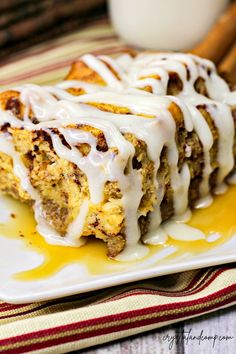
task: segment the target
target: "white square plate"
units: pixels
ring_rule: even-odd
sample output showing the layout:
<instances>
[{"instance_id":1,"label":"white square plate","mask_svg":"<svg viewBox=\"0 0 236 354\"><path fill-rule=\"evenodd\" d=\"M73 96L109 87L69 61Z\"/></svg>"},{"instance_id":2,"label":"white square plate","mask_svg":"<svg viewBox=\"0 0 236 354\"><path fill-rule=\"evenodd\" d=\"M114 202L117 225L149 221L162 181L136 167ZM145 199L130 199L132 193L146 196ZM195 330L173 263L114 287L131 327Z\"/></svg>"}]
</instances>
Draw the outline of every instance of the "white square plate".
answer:
<instances>
[{"instance_id":1,"label":"white square plate","mask_svg":"<svg viewBox=\"0 0 236 354\"><path fill-rule=\"evenodd\" d=\"M52 275L41 279L25 280L19 280L14 277L14 274L38 267L44 260L43 255L39 253L30 247L27 247L24 239L20 237L7 237L0 234L0 297L3 301L16 304L47 300L113 286L126 283L183 271L236 261L236 235L232 236L229 240L222 244L203 253L196 255L185 253L175 255L176 250L174 246L165 247L157 252L151 252L151 255L142 261L130 264L128 263L123 264L116 262L106 271L101 274L91 274L88 270L83 262L79 262L69 264ZM2 211L0 215L0 224L6 223L10 222L10 218L11 210L9 209L7 197L0 199L0 208ZM22 222L27 222L27 220L22 220Z\"/></svg>"}]
</instances>

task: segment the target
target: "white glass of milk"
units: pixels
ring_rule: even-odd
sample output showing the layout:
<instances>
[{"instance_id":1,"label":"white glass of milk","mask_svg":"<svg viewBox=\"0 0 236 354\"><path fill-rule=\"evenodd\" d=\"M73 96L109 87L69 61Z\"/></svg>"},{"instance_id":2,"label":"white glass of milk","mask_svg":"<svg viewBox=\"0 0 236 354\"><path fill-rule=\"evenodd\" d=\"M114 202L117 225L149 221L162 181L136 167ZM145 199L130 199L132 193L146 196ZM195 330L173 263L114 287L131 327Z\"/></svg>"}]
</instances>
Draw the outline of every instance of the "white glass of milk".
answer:
<instances>
[{"instance_id":1,"label":"white glass of milk","mask_svg":"<svg viewBox=\"0 0 236 354\"><path fill-rule=\"evenodd\" d=\"M125 41L136 46L148 49L167 50L180 50L190 48L196 44L201 40L211 27L220 14L224 9L229 1L227 0L109 0L109 5L111 20L116 31Z\"/></svg>"}]
</instances>

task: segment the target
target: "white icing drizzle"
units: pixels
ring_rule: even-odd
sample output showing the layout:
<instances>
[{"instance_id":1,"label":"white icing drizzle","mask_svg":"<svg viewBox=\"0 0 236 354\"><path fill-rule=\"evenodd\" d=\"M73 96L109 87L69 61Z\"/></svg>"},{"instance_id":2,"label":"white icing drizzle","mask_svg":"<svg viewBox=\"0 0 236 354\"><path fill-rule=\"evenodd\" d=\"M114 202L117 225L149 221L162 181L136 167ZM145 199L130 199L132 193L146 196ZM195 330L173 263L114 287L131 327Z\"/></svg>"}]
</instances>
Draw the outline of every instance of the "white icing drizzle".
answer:
<instances>
[{"instance_id":1,"label":"white icing drizzle","mask_svg":"<svg viewBox=\"0 0 236 354\"><path fill-rule=\"evenodd\" d=\"M220 238L222 236L218 233L212 233L214 234L210 234L207 238L207 241L210 242L214 242Z\"/></svg>"},{"instance_id":2,"label":"white icing drizzle","mask_svg":"<svg viewBox=\"0 0 236 354\"><path fill-rule=\"evenodd\" d=\"M123 106L127 107L134 113L143 112L141 113L157 116L157 119L140 119L145 125L145 130L140 130L140 126L136 120L132 122L137 126L130 127L133 118L127 119L116 119L116 123L120 124L120 130L123 132L132 132L141 139L145 141L147 145L150 158L153 160L155 167L154 177L160 165L160 154L165 145L168 149L168 160L170 165L173 194L174 208L177 215L184 213L188 204L188 191L190 180L190 174L187 164L184 165L182 171L178 172L178 151L175 140L176 126L172 116L168 110L171 100L166 97L157 97L153 96L145 97L145 101L140 103L139 96L116 94L108 92L106 95L105 102L116 106ZM85 95L78 97L78 101L83 102L104 102L104 96L100 93L92 95ZM158 199L159 204L155 208L155 212L151 217L151 224L150 229L157 228L157 220L161 218L159 208L162 200ZM188 131L192 131L193 125L190 115L186 107L184 107L185 113L184 117L185 121L185 127ZM185 106L175 97L174 101L182 106ZM117 118L117 115L111 117ZM155 225L152 228L152 222ZM126 124L125 128L123 124ZM156 138L158 135L159 139Z\"/></svg>"},{"instance_id":3,"label":"white icing drizzle","mask_svg":"<svg viewBox=\"0 0 236 354\"><path fill-rule=\"evenodd\" d=\"M163 228L163 227L158 225L156 229L151 231L152 232L148 232L143 238L144 243L149 244L156 245L160 244L164 244L167 242L168 238L168 234Z\"/></svg>"},{"instance_id":4,"label":"white icing drizzle","mask_svg":"<svg viewBox=\"0 0 236 354\"><path fill-rule=\"evenodd\" d=\"M79 246L82 244L81 241L75 240L69 240L74 236L75 232L74 223L82 225L81 226L83 229L82 213L79 214L77 219L71 224L69 228L72 231L65 235L69 237L63 237L52 228L45 220L44 215L41 204L41 199L38 192L32 185L29 178L28 169L26 168L17 152L14 148L14 144L10 135L6 135L0 134L0 151L12 157L14 172L15 176L19 178L20 183L23 190L28 193L31 198L34 202L35 217L38 224L37 229L45 238L49 243L75 246ZM8 121L11 121L11 116L9 115Z\"/></svg>"},{"instance_id":5,"label":"white icing drizzle","mask_svg":"<svg viewBox=\"0 0 236 354\"><path fill-rule=\"evenodd\" d=\"M209 194L209 178L212 171L213 170L211 166L210 159L210 150L213 144L213 137L210 129L206 121L202 115L197 108L190 104L186 102L187 105L191 113L192 118L195 132L196 132L202 144L203 149L204 161L204 165L202 179L200 187L200 194L201 198L203 198L207 195Z\"/></svg>"},{"instance_id":6,"label":"white icing drizzle","mask_svg":"<svg viewBox=\"0 0 236 354\"><path fill-rule=\"evenodd\" d=\"M82 61L88 66L98 73L107 84L112 87L116 87L118 88L122 87L122 85L118 79L116 77L100 59L92 55L88 54L81 56Z\"/></svg>"},{"instance_id":7,"label":"white icing drizzle","mask_svg":"<svg viewBox=\"0 0 236 354\"><path fill-rule=\"evenodd\" d=\"M42 207L41 200L36 200L34 206L35 218L37 222L37 226L36 228L38 232L42 235L49 244L61 245L75 247L75 246L79 247L85 243L85 239L78 237L79 233L83 228L85 220L86 215L85 214L87 210L87 200L84 201L76 218L72 222L69 227L66 233L63 237L47 222L44 216L43 208Z\"/></svg>"},{"instance_id":8,"label":"white icing drizzle","mask_svg":"<svg viewBox=\"0 0 236 354\"><path fill-rule=\"evenodd\" d=\"M234 185L236 184L236 172L234 172L227 180L228 183Z\"/></svg>"},{"instance_id":9,"label":"white icing drizzle","mask_svg":"<svg viewBox=\"0 0 236 354\"><path fill-rule=\"evenodd\" d=\"M109 66L113 68L113 70L117 73L119 78L121 79L123 84L128 81L128 76L126 70L127 72L127 67L120 65L112 58L104 55L99 55L98 58L109 65Z\"/></svg>"},{"instance_id":10,"label":"white icing drizzle","mask_svg":"<svg viewBox=\"0 0 236 354\"><path fill-rule=\"evenodd\" d=\"M223 182L225 178L233 168L234 166L233 144L234 142L234 124L230 107L222 103L216 103L208 107L209 111L214 120L215 125L218 129L219 135L218 156L219 170L217 177L217 185L220 186Z\"/></svg>"},{"instance_id":11,"label":"white icing drizzle","mask_svg":"<svg viewBox=\"0 0 236 354\"><path fill-rule=\"evenodd\" d=\"M213 197L209 194L206 196L201 198L195 203L194 207L197 209L207 208L207 207L211 205L213 201Z\"/></svg>"},{"instance_id":12,"label":"white icing drizzle","mask_svg":"<svg viewBox=\"0 0 236 354\"><path fill-rule=\"evenodd\" d=\"M57 84L57 85L53 87L53 93L58 88L63 90L61 93L58 89L57 93L57 97L60 97L60 94L71 101L75 100L76 102L76 96L71 95L68 91L68 93L64 90L68 89L72 88L77 89L82 89L87 93L93 93L98 91L107 90L107 87L99 86L101 85L91 84L81 81L77 80L67 80ZM51 86L50 88L50 86L46 88L50 91Z\"/></svg>"},{"instance_id":13,"label":"white icing drizzle","mask_svg":"<svg viewBox=\"0 0 236 354\"><path fill-rule=\"evenodd\" d=\"M183 223L178 223L173 221L169 221L165 223L163 223L162 227L166 232L168 236L176 240L187 241L194 241L202 239L205 239L205 234L201 231L188 225Z\"/></svg>"},{"instance_id":14,"label":"white icing drizzle","mask_svg":"<svg viewBox=\"0 0 236 354\"><path fill-rule=\"evenodd\" d=\"M2 133L0 136L0 151L12 157L13 163L14 173L17 178L18 176L21 186L21 188L31 196L35 200L39 199L38 198L38 194L32 186L29 180L28 170L24 165L21 160L16 150L15 150L11 135L4 136Z\"/></svg>"},{"instance_id":15,"label":"white icing drizzle","mask_svg":"<svg viewBox=\"0 0 236 354\"><path fill-rule=\"evenodd\" d=\"M178 166L179 155L176 140L176 124L168 108L172 102L178 105L183 114L185 128L187 132L195 131L202 145L204 161L203 175L200 187L200 200L196 203L197 208L209 206L213 198L209 195L209 179L213 170L210 159L210 153L213 143L212 133L206 121L197 106L204 105L211 116L218 131L219 137L218 154L217 158L219 166L217 177L216 193L224 193L226 186L224 181L234 166L233 144L234 140L234 122L229 105L236 105L236 93L230 93L227 84L217 74L214 65L207 60L191 55L175 53L161 53L157 54L141 54L134 58L126 54L115 59L104 56L96 57L90 54L82 56L81 60L101 77L108 86L102 86L74 80L63 82L53 87L47 86L25 85L16 89L20 91L20 99L26 108L23 123L10 113L1 111L0 124L8 122L14 127L24 127L31 130L44 129L51 137L54 150L59 157L74 163L86 175L90 194L84 198L77 216L69 226L65 236L61 237L44 218L41 199L37 191L32 187L27 170L14 147L11 136L2 132L0 136L0 151L12 156L15 175L19 178L22 189L27 192L35 203L34 208L39 231L49 243L80 245L85 241L81 237L88 212L91 204L100 204L103 200L104 186L107 181L117 181L122 194L121 202L125 216L126 249L116 258L120 260L130 260L144 257L149 250L140 243L140 232L138 223L140 202L143 196L141 173L132 167L132 159L135 153L133 145L124 138L123 133L131 133L146 143L149 157L154 162L154 185L156 189L156 202L149 217L150 221L149 233L144 237L144 243L158 244L167 242L168 236L178 240L191 241L206 237L202 232L183 223L191 217L188 210L188 194L191 177L188 162L184 163L180 172ZM158 174L161 153L166 146L170 173L171 185L173 192L174 217L169 221L162 223L160 207L164 196L164 182ZM80 123L94 127L103 131L109 151L101 152L96 149L97 142L95 136L88 132L66 126ZM182 81L183 87L178 97L166 96L170 71L176 73ZM99 103L128 108L132 114L127 115L104 112L88 104ZM210 98L206 98L195 91L194 85L199 76L204 80ZM83 156L75 145L87 142L91 148L87 156ZM76 97L68 92L68 88L81 88L87 93ZM71 149L62 144L60 137L49 128L56 128L64 137ZM185 146L185 158L191 158L191 146ZM29 115L31 111L40 124L32 124ZM152 94L142 90L146 86L152 87ZM124 170L128 167L129 172L125 175ZM235 176L229 179L235 183ZM118 74L118 79L112 70Z\"/></svg>"},{"instance_id":16,"label":"white icing drizzle","mask_svg":"<svg viewBox=\"0 0 236 354\"><path fill-rule=\"evenodd\" d=\"M80 207L80 210L77 216L69 226L67 232L67 238L69 242L71 241L72 245L74 242L78 242L78 235L81 235L82 233L86 218L89 208L89 200L87 199L85 199ZM79 237L79 241L82 245L84 243L84 239L80 238Z\"/></svg>"}]
</instances>

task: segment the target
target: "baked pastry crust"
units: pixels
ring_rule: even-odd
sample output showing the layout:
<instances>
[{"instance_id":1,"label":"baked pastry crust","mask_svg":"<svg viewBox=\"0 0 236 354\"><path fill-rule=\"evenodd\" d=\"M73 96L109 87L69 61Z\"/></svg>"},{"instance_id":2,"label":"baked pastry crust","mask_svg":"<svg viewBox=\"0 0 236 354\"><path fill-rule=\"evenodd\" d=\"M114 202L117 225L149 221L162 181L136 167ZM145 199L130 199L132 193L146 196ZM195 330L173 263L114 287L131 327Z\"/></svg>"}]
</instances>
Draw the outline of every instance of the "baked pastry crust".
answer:
<instances>
[{"instance_id":1,"label":"baked pastry crust","mask_svg":"<svg viewBox=\"0 0 236 354\"><path fill-rule=\"evenodd\" d=\"M119 58L84 56L74 63L65 81L57 86L40 88L32 85L0 92L0 191L30 204L36 209L39 204L38 223L42 220L62 238L72 243L89 236L99 238L106 242L109 256L115 257L128 245L135 245L153 228L175 216L179 216L195 206L199 199L208 198L213 191L221 188L225 180L234 169L234 159L236 155L234 106L215 96L211 81L223 85L224 95L230 96L227 86L218 76L212 63L193 56L178 54L142 54L135 58L125 55ZM16 173L16 161L26 170L27 189L21 175ZM130 229L135 228L135 220L137 225L137 235L132 238ZM219 123L219 117L223 114L224 125ZM89 163L94 170L91 174Z\"/></svg>"}]
</instances>

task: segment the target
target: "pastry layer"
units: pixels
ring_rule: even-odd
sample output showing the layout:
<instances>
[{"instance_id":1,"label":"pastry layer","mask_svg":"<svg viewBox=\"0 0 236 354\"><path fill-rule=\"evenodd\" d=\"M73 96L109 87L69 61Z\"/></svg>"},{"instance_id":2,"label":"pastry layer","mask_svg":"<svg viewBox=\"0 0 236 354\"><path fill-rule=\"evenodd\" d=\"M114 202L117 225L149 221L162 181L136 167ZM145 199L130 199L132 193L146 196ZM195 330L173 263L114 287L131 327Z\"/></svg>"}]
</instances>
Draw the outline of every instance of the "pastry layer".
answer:
<instances>
[{"instance_id":1,"label":"pastry layer","mask_svg":"<svg viewBox=\"0 0 236 354\"><path fill-rule=\"evenodd\" d=\"M196 57L179 54L161 54L155 55L147 54L132 58L126 55L115 59L86 55L73 65L66 81L54 87L39 87L35 85L27 85L0 93L0 190L32 205L34 209L39 232L50 242L80 246L87 236L93 236L106 241L109 257L116 257L124 248L137 250L138 257L142 257L146 252L145 248L137 247L143 239L151 241L146 235L160 230L162 224L172 217L181 218L197 204L210 203L212 191L223 191L225 179L234 169L236 152L234 116L235 94L230 92L225 82L219 78L212 63Z\"/></svg>"}]
</instances>

